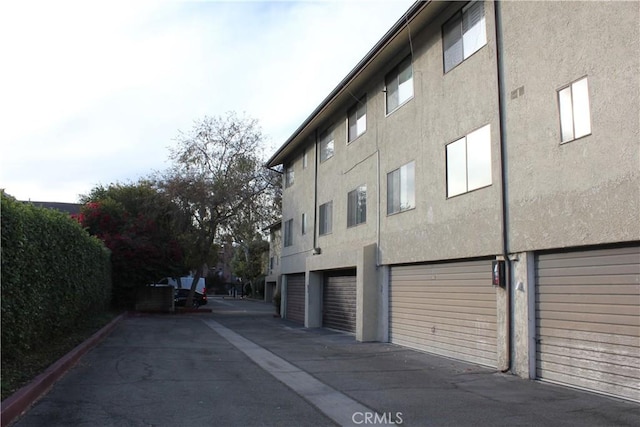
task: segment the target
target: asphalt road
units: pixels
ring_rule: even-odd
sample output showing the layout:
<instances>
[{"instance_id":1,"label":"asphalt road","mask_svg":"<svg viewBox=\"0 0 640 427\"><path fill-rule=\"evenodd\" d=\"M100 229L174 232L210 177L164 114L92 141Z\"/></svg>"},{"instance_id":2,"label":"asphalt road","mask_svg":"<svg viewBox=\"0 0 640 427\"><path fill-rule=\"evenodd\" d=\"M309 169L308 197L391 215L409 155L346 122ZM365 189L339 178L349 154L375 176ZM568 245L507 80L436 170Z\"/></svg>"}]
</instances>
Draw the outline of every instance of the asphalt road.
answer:
<instances>
[{"instance_id":1,"label":"asphalt road","mask_svg":"<svg viewBox=\"0 0 640 427\"><path fill-rule=\"evenodd\" d=\"M481 367L454 361L384 343L356 343L352 335L324 329L306 329L273 316L273 306L261 302L210 298L208 307L214 310L209 314L132 316L125 318L106 339L89 353L14 425L21 426L316 426L343 425L481 426L520 425L543 426L640 426L640 404L522 379Z\"/></svg>"},{"instance_id":2,"label":"asphalt road","mask_svg":"<svg viewBox=\"0 0 640 427\"><path fill-rule=\"evenodd\" d=\"M243 353L217 334L202 321L204 315L157 315L126 318L106 340L88 354L33 407L15 426L222 426L279 425L324 426L335 425L309 403L248 359ZM254 304L251 308L265 308Z\"/></svg>"}]
</instances>

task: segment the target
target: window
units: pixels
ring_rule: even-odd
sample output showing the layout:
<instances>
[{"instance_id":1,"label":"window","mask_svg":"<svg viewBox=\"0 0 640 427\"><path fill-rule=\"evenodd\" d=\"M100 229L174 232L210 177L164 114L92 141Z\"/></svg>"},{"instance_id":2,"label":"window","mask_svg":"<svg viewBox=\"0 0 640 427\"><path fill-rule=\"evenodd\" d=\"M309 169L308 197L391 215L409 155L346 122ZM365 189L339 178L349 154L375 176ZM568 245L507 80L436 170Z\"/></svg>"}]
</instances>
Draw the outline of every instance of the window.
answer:
<instances>
[{"instance_id":1,"label":"window","mask_svg":"<svg viewBox=\"0 0 640 427\"><path fill-rule=\"evenodd\" d=\"M320 136L320 162L323 162L334 156L334 142L333 131L325 130Z\"/></svg>"},{"instance_id":2,"label":"window","mask_svg":"<svg viewBox=\"0 0 640 427\"><path fill-rule=\"evenodd\" d=\"M392 214L415 208L415 161L409 163L387 174L387 214Z\"/></svg>"},{"instance_id":3,"label":"window","mask_svg":"<svg viewBox=\"0 0 640 427\"><path fill-rule=\"evenodd\" d=\"M361 135L366 131L366 96L364 96L351 108L348 111L348 143L354 140Z\"/></svg>"},{"instance_id":4,"label":"window","mask_svg":"<svg viewBox=\"0 0 640 427\"><path fill-rule=\"evenodd\" d=\"M451 197L471 191L486 186L491 185L492 181L491 166L491 142L490 125L486 125L462 138L447 145L446 150L447 176L447 197Z\"/></svg>"},{"instance_id":5,"label":"window","mask_svg":"<svg viewBox=\"0 0 640 427\"><path fill-rule=\"evenodd\" d=\"M285 172L285 188L290 187L294 182L294 173L293 164L287 166Z\"/></svg>"},{"instance_id":6,"label":"window","mask_svg":"<svg viewBox=\"0 0 640 427\"><path fill-rule=\"evenodd\" d=\"M385 79L386 105L386 113L389 114L403 104L413 96L413 83L411 57L408 57L400 63Z\"/></svg>"},{"instance_id":7,"label":"window","mask_svg":"<svg viewBox=\"0 0 640 427\"><path fill-rule=\"evenodd\" d=\"M307 220L306 213L303 213L301 219L301 234L303 235L307 234L306 233Z\"/></svg>"},{"instance_id":8,"label":"window","mask_svg":"<svg viewBox=\"0 0 640 427\"><path fill-rule=\"evenodd\" d=\"M444 70L445 73L453 68L477 51L486 44L486 28L484 12L484 5L482 1L473 1L464 7L457 13L443 26Z\"/></svg>"},{"instance_id":9,"label":"window","mask_svg":"<svg viewBox=\"0 0 640 427\"><path fill-rule=\"evenodd\" d=\"M274 257L270 257L269 265L269 269L272 270L274 269Z\"/></svg>"},{"instance_id":10,"label":"window","mask_svg":"<svg viewBox=\"0 0 640 427\"><path fill-rule=\"evenodd\" d=\"M364 223L366 222L366 186L363 185L348 193L348 213L347 211L348 222L347 226L349 227Z\"/></svg>"},{"instance_id":11,"label":"window","mask_svg":"<svg viewBox=\"0 0 640 427\"><path fill-rule=\"evenodd\" d=\"M284 235L284 245L285 247L292 246L293 242L293 219L290 219L285 222Z\"/></svg>"},{"instance_id":12,"label":"window","mask_svg":"<svg viewBox=\"0 0 640 427\"><path fill-rule=\"evenodd\" d=\"M307 148L305 148L303 149L302 160L302 165L303 169L306 169L308 166L308 152Z\"/></svg>"},{"instance_id":13,"label":"window","mask_svg":"<svg viewBox=\"0 0 640 427\"><path fill-rule=\"evenodd\" d=\"M319 211L319 234L322 235L328 234L332 232L332 202L328 202L320 206Z\"/></svg>"},{"instance_id":14,"label":"window","mask_svg":"<svg viewBox=\"0 0 640 427\"><path fill-rule=\"evenodd\" d=\"M561 131L561 142L567 142L582 137L591 133L590 114L590 109L587 77L585 77L558 91Z\"/></svg>"}]
</instances>

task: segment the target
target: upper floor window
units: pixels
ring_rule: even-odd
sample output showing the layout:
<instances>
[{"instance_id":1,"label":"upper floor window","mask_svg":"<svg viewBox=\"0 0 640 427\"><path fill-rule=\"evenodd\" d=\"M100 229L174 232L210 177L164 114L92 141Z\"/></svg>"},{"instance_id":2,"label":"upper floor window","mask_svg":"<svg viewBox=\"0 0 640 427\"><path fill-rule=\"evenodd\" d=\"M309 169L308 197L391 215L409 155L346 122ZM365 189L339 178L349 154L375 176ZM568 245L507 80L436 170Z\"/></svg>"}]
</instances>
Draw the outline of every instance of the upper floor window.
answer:
<instances>
[{"instance_id":1,"label":"upper floor window","mask_svg":"<svg viewBox=\"0 0 640 427\"><path fill-rule=\"evenodd\" d=\"M415 208L415 162L413 161L387 174L387 214L392 214Z\"/></svg>"},{"instance_id":2,"label":"upper floor window","mask_svg":"<svg viewBox=\"0 0 640 427\"><path fill-rule=\"evenodd\" d=\"M334 140L333 131L327 130L320 134L320 162L323 162L334 156Z\"/></svg>"},{"instance_id":3,"label":"upper floor window","mask_svg":"<svg viewBox=\"0 0 640 427\"><path fill-rule=\"evenodd\" d=\"M332 201L331 201L324 204L319 207L319 234L322 235L328 234L332 232Z\"/></svg>"},{"instance_id":4,"label":"upper floor window","mask_svg":"<svg viewBox=\"0 0 640 427\"><path fill-rule=\"evenodd\" d=\"M447 179L447 197L451 197L471 191L486 186L491 185L492 181L491 164L491 141L490 124L479 129L458 140L451 143L446 146Z\"/></svg>"},{"instance_id":5,"label":"upper floor window","mask_svg":"<svg viewBox=\"0 0 640 427\"><path fill-rule=\"evenodd\" d=\"M347 214L348 227L358 225L366 222L366 186L363 185L348 193Z\"/></svg>"},{"instance_id":6,"label":"upper floor window","mask_svg":"<svg viewBox=\"0 0 640 427\"><path fill-rule=\"evenodd\" d=\"M303 149L302 160L302 165L303 169L306 169L308 166L308 151L306 147Z\"/></svg>"},{"instance_id":7,"label":"upper floor window","mask_svg":"<svg viewBox=\"0 0 640 427\"><path fill-rule=\"evenodd\" d=\"M589 94L587 76L558 91L561 131L561 142L568 142L591 133Z\"/></svg>"},{"instance_id":8,"label":"upper floor window","mask_svg":"<svg viewBox=\"0 0 640 427\"><path fill-rule=\"evenodd\" d=\"M293 242L293 219L290 219L285 222L284 233L284 245L285 247L292 246Z\"/></svg>"},{"instance_id":9,"label":"upper floor window","mask_svg":"<svg viewBox=\"0 0 640 427\"><path fill-rule=\"evenodd\" d=\"M348 143L354 140L361 135L366 131L366 94L354 105L348 110Z\"/></svg>"},{"instance_id":10,"label":"upper floor window","mask_svg":"<svg viewBox=\"0 0 640 427\"><path fill-rule=\"evenodd\" d=\"M466 59L486 44L486 27L483 1L473 1L465 6L450 19L443 27L444 63L444 72L447 72Z\"/></svg>"},{"instance_id":11,"label":"upper floor window","mask_svg":"<svg viewBox=\"0 0 640 427\"><path fill-rule=\"evenodd\" d=\"M389 114L403 104L413 96L413 80L411 58L410 56L405 59L390 73L385 77L386 107L386 113Z\"/></svg>"},{"instance_id":12,"label":"upper floor window","mask_svg":"<svg viewBox=\"0 0 640 427\"><path fill-rule=\"evenodd\" d=\"M304 235L306 234L307 222L307 218L306 213L302 213L301 222L301 234Z\"/></svg>"},{"instance_id":13,"label":"upper floor window","mask_svg":"<svg viewBox=\"0 0 640 427\"><path fill-rule=\"evenodd\" d=\"M285 180L285 188L290 187L294 182L294 171L293 164L291 164L286 167L285 172L284 178Z\"/></svg>"}]
</instances>

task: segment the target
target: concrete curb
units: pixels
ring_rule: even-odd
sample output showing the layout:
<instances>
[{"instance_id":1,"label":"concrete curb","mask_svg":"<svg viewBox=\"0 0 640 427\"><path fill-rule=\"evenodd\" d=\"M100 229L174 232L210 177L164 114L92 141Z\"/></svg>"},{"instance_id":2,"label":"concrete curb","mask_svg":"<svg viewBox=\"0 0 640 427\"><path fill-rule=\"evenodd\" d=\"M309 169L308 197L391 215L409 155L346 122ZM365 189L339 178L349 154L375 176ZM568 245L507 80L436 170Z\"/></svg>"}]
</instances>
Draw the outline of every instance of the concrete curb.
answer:
<instances>
[{"instance_id":1,"label":"concrete curb","mask_svg":"<svg viewBox=\"0 0 640 427\"><path fill-rule=\"evenodd\" d=\"M29 383L1 402L0 421L2 427L7 426L31 406L35 401L45 394L53 384L57 381L71 368L79 361L81 357L94 347L113 330L119 321L128 314L124 313L115 318L111 322L95 333L88 339L77 346L72 350L50 366L42 373L37 376Z\"/></svg>"}]
</instances>

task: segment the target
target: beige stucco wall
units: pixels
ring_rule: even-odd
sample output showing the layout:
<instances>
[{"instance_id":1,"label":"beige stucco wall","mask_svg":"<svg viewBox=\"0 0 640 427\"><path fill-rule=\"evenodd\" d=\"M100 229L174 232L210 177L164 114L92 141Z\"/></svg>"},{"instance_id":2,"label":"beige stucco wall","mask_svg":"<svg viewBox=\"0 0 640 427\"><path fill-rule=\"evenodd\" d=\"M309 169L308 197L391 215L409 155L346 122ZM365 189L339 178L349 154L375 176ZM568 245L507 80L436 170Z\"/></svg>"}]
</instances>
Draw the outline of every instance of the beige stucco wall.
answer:
<instances>
[{"instance_id":1,"label":"beige stucco wall","mask_svg":"<svg viewBox=\"0 0 640 427\"><path fill-rule=\"evenodd\" d=\"M282 250L282 227L278 228L275 228L270 231L269 238L269 259L267 260L266 277L266 281L274 281L281 273L281 259L280 261ZM271 269L270 261L273 257L273 265Z\"/></svg>"},{"instance_id":2,"label":"beige stucco wall","mask_svg":"<svg viewBox=\"0 0 640 427\"><path fill-rule=\"evenodd\" d=\"M319 133L328 127L334 128L335 156L318 165L318 206L333 201L333 232L317 238L317 246L322 249L322 256L313 256L313 267L335 268L328 261L332 254L348 253L374 243L380 248L377 264L390 264L494 255L501 252L500 166L495 45L492 3L485 5L488 44L447 74L443 73L442 62L441 26L457 8L453 6L422 31L414 30L412 39L376 76L353 93L353 100L367 93L367 131L349 144L346 140L346 117L347 105L318 128ZM491 186L447 199L445 145L487 124L491 125L493 182ZM313 245L309 235L302 239L299 235L299 217L304 210L312 215L313 197L312 154L314 141L312 137L307 141L310 153L308 170L302 171L300 156L295 157L295 184L285 191L283 220L294 218L294 246L283 250L283 272L303 271L303 258L310 256ZM386 215L386 182L388 173L412 160L416 162L416 209L392 215ZM414 97L387 117L385 109L384 76L413 50ZM347 193L362 184L367 185L367 223L347 228Z\"/></svg>"},{"instance_id":3,"label":"beige stucco wall","mask_svg":"<svg viewBox=\"0 0 640 427\"><path fill-rule=\"evenodd\" d=\"M357 338L363 340L388 338L389 265L499 255L502 251L501 177L496 38L493 2L485 5L487 44L447 74L443 74L441 25L459 5L453 5L425 29L412 28L413 39L378 74L353 91L354 100L367 93L367 132L347 145L346 138L346 112L351 103L342 106L318 128L319 133L329 126L334 127L335 157L318 165L317 202L314 206L315 137L307 138L308 168L302 170L301 151L294 157L295 185L284 190L283 221L294 218L293 246L282 248L282 274L307 272L307 325L321 326L321 290L324 270L358 267ZM512 371L521 376L535 376L535 303L534 251L546 249L640 240L640 9L637 2L502 2L506 131L508 214L512 290L497 289L498 320L498 366L505 370L511 361ZM487 124L491 125L492 185L447 199L445 145ZM589 77L592 135L561 145L557 90L584 76ZM413 160L416 165L416 209L392 215L386 215L387 173ZM413 49L414 97L390 115L384 115L384 76ZM347 193L363 183L367 186L367 223L347 228ZM331 199L333 203L333 232L313 240L315 208ZM300 217L304 211L308 217L307 235L300 236ZM314 245L322 251L314 256Z\"/></svg>"},{"instance_id":4,"label":"beige stucco wall","mask_svg":"<svg viewBox=\"0 0 640 427\"><path fill-rule=\"evenodd\" d=\"M414 71L415 99L380 123L387 142L381 154L383 175L412 159L416 160L416 209L388 216L383 205L381 249L383 264L437 260L497 254L501 252L500 230L501 226L499 137L493 5L487 2L485 9L487 44L448 73L443 75L441 26L458 6L454 7L431 24L430 28L416 37ZM445 145L487 124L491 125L492 186L487 187L447 199ZM408 128L414 131L402 139L395 139L395 135ZM398 151L397 144L402 144L403 149Z\"/></svg>"},{"instance_id":5,"label":"beige stucco wall","mask_svg":"<svg viewBox=\"0 0 640 427\"><path fill-rule=\"evenodd\" d=\"M318 245L322 250L322 256L326 258L332 254L337 255L336 262L342 265L345 258L340 252L346 252L347 259L353 258L350 254L366 244L375 242L377 194L375 142L373 141L372 116L374 108L371 99L367 99L367 131L353 142L347 144L346 135L346 109L351 106L346 106L342 114L334 116L326 125L333 128L335 155L318 165L318 206L330 201L333 203L332 232L318 237ZM347 194L363 184L367 186L367 218L366 223L351 227L347 227ZM355 258L350 264L355 267Z\"/></svg>"},{"instance_id":6,"label":"beige stucco wall","mask_svg":"<svg viewBox=\"0 0 640 427\"><path fill-rule=\"evenodd\" d=\"M367 93L367 132L351 143L346 143L346 104L318 128L319 133L331 125L334 130L335 156L318 166L317 205L333 200L333 232L316 238L323 254L311 263L316 267L331 268L331 258L342 260L342 254L373 244L379 245L378 265L496 255L501 253L500 158L496 42L493 3L485 3L487 45L445 75L442 69L441 25L458 6L453 5L423 29L412 29L412 40L380 72L353 92L353 100ZM640 95L638 75L640 64L639 9L636 2L506 2L501 5L503 14L508 180L509 245L512 252L640 239L639 116ZM300 151L295 158L295 184L284 191L283 221L294 218L294 246L283 249L283 273L304 271L313 248L315 137L306 140L310 166L303 170ZM447 199L445 145L486 124L491 124L493 185ZM561 145L556 90L586 75L589 79L592 125L592 135ZM386 215L386 174L412 160L416 163L416 208L396 215ZM384 107L384 75L412 50L413 54L414 98L386 117ZM347 228L347 193L362 184L367 185L367 223ZM309 226L306 236L299 235L301 213L307 213ZM525 91L513 100L508 94L520 87Z\"/></svg>"},{"instance_id":7,"label":"beige stucco wall","mask_svg":"<svg viewBox=\"0 0 640 427\"><path fill-rule=\"evenodd\" d=\"M503 2L505 64L507 93L522 87L524 94L514 99L507 97L507 133L510 246L512 252L633 240L640 240L640 161L639 109L640 103L640 9L637 2ZM584 76L588 76L592 134L565 144L560 144L560 132L557 90Z\"/></svg>"},{"instance_id":8,"label":"beige stucco wall","mask_svg":"<svg viewBox=\"0 0 640 427\"><path fill-rule=\"evenodd\" d=\"M269 251L266 270L265 283L264 300L267 302L271 302L275 294L281 290L281 263L282 241L282 231L281 227L275 227L270 230L269 241ZM273 267L270 269L270 259L273 258Z\"/></svg>"},{"instance_id":9,"label":"beige stucco wall","mask_svg":"<svg viewBox=\"0 0 640 427\"><path fill-rule=\"evenodd\" d=\"M535 257L533 252L512 254L511 259L511 273L513 318L512 323L513 359L511 363L511 371L520 377L532 379L536 377L536 336L535 279Z\"/></svg>"},{"instance_id":10,"label":"beige stucco wall","mask_svg":"<svg viewBox=\"0 0 640 427\"><path fill-rule=\"evenodd\" d=\"M303 169L302 151L298 152L290 161L294 168L294 184L287 188L284 185L284 176L283 180L282 229L282 249L281 270L282 274L300 273L305 271L305 258L311 255L313 248L313 241L314 195L315 151L312 139L307 141L307 167ZM293 219L293 246L284 246L284 236L285 224L288 219ZM306 235L301 235L301 222L303 212L307 217Z\"/></svg>"}]
</instances>

